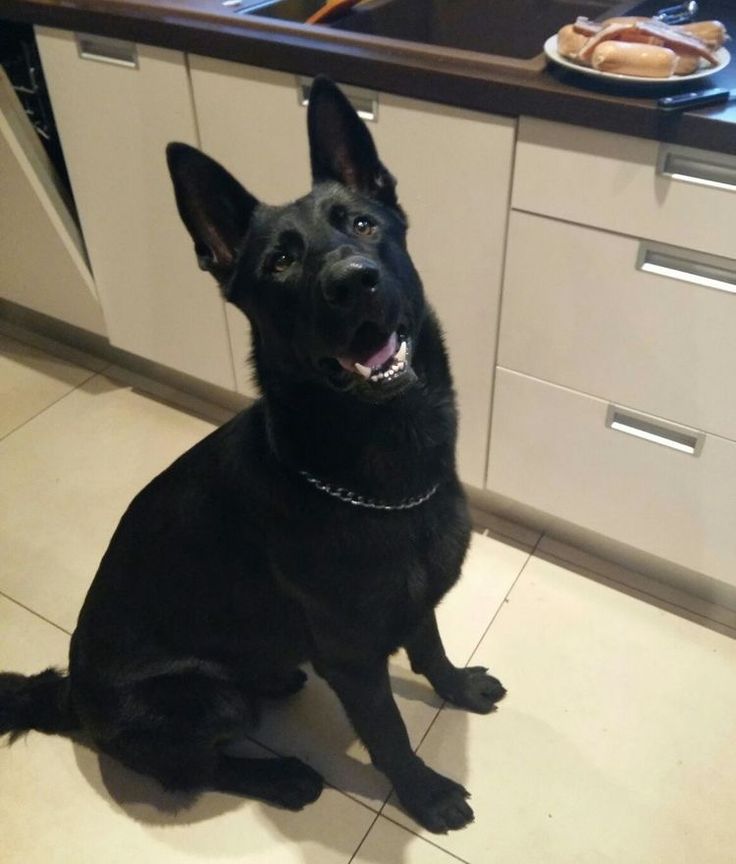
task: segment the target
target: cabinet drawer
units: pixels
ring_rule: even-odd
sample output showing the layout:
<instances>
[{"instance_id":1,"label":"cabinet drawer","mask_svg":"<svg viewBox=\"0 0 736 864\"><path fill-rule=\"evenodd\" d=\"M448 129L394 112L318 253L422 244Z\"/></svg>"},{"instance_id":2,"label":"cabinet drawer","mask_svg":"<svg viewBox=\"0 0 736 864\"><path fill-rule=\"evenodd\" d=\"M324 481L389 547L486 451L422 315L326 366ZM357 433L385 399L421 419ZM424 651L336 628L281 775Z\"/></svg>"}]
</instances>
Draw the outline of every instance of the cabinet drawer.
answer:
<instances>
[{"instance_id":1,"label":"cabinet drawer","mask_svg":"<svg viewBox=\"0 0 736 864\"><path fill-rule=\"evenodd\" d=\"M497 369L489 469L489 488L514 500L613 539L735 586L736 582L736 495L736 444L714 436L672 432L656 418L626 419L627 409L621 409L623 428L653 432L663 425L660 435L674 444L691 437L696 456L609 427L609 403L501 368Z\"/></svg>"},{"instance_id":2,"label":"cabinet drawer","mask_svg":"<svg viewBox=\"0 0 736 864\"><path fill-rule=\"evenodd\" d=\"M512 206L524 210L728 257L736 256L736 238L732 227L736 222L736 157L529 118L522 118L519 128Z\"/></svg>"},{"instance_id":3,"label":"cabinet drawer","mask_svg":"<svg viewBox=\"0 0 736 864\"><path fill-rule=\"evenodd\" d=\"M682 279L704 280L697 272L704 255L683 250L662 247L622 236L515 211L511 216L499 346L499 364L571 388L596 395L736 440L736 402L724 390L723 382L736 380L736 353L733 348L736 325L736 294ZM674 277L637 269L645 254L653 261L683 262ZM736 261L718 260L721 265L730 267L736 284Z\"/></svg>"}]
</instances>

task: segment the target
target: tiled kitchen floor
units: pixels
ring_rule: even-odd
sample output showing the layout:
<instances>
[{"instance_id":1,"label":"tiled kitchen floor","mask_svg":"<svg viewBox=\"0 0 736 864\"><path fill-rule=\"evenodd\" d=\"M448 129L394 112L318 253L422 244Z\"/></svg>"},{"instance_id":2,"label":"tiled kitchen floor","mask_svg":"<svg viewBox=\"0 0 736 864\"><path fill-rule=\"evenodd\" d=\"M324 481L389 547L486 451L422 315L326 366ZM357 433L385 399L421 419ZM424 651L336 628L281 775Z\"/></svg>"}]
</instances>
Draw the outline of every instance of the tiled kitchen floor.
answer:
<instances>
[{"instance_id":1,"label":"tiled kitchen floor","mask_svg":"<svg viewBox=\"0 0 736 864\"><path fill-rule=\"evenodd\" d=\"M477 821L465 830L438 837L422 831L394 803L386 780L372 769L331 692L312 674L306 689L265 721L255 736L269 751L298 754L316 766L331 783L316 804L296 814L226 795L205 793L193 804L164 795L155 784L124 769L78 742L34 733L0 748L0 858L3 864L225 862L333 864L448 864L457 860L479 864L679 864L734 864L736 831L736 641L668 608L542 554L536 534L499 523L501 534L475 537L462 582L439 609L447 649L456 662L488 665L510 690L496 714L482 717L443 707L424 681L412 675L402 654L393 663L394 688L412 739L424 759L469 787ZM212 428L211 424L121 384L95 362L70 362L0 335L0 668L30 673L65 661L68 641L84 593L119 516L138 488Z\"/></svg>"}]
</instances>

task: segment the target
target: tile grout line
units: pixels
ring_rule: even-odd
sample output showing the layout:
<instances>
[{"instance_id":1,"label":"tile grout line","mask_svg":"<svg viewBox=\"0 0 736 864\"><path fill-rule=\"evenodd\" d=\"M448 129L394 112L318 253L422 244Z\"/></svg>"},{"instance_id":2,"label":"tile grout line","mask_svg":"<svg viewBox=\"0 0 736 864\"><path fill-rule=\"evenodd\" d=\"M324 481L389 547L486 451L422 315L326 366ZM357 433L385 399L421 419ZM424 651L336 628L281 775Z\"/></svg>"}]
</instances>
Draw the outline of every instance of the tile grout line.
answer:
<instances>
[{"instance_id":1,"label":"tile grout line","mask_svg":"<svg viewBox=\"0 0 736 864\"><path fill-rule=\"evenodd\" d=\"M469 656L466 662L465 667L469 664L480 645L485 638L489 631L526 568L532 559L536 550L544 535L542 533L530 551L512 584L504 596L503 600L495 612L492 617ZM441 705L432 719L428 727L425 731L414 752L417 753L443 709L448 702L444 699Z\"/></svg>"},{"instance_id":2,"label":"tile grout line","mask_svg":"<svg viewBox=\"0 0 736 864\"><path fill-rule=\"evenodd\" d=\"M324 777L322 777L324 786L334 790L354 803L366 809L377 816L380 814L380 810L385 804L390 796L392 790L389 791L384 799L377 805L377 809L344 789L330 782ZM272 746L261 741L252 734L246 734L242 736L278 758L288 758L285 754L274 749ZM298 758L310 767L314 767L305 759L297 756L293 758Z\"/></svg>"},{"instance_id":3,"label":"tile grout line","mask_svg":"<svg viewBox=\"0 0 736 864\"><path fill-rule=\"evenodd\" d=\"M366 840L380 817L380 812L371 811L376 813L369 826L346 864L352 864L359 853Z\"/></svg>"},{"instance_id":4,"label":"tile grout line","mask_svg":"<svg viewBox=\"0 0 736 864\"><path fill-rule=\"evenodd\" d=\"M465 666L467 666L488 632L526 568L532 559L544 536L544 532L542 532L529 552L527 557L512 584L504 596L503 600L495 612L480 638L470 654ZM436 722L448 701L444 700L433 717L414 750L417 755L424 741ZM379 811L379 816L383 816L393 822L384 812L387 803L393 792L393 788L384 801ZM403 825L400 826L421 839L427 840L424 836ZM436 847L451 855L444 847L438 846Z\"/></svg>"},{"instance_id":5,"label":"tile grout line","mask_svg":"<svg viewBox=\"0 0 736 864\"><path fill-rule=\"evenodd\" d=\"M90 375L67 391L56 399L46 405L40 410L0 437L0 443L4 442L9 437L20 430L71 394L82 387L96 376L101 375L109 368L109 366L99 372L90 372Z\"/></svg>"},{"instance_id":6,"label":"tile grout line","mask_svg":"<svg viewBox=\"0 0 736 864\"><path fill-rule=\"evenodd\" d=\"M504 596L503 600L495 612L469 656L466 662L466 666L470 663L474 655L490 629L518 582L521 576L534 556L544 536L543 532L538 538L529 552L527 558L524 562L512 584Z\"/></svg>"},{"instance_id":7,"label":"tile grout line","mask_svg":"<svg viewBox=\"0 0 736 864\"><path fill-rule=\"evenodd\" d=\"M72 635L70 631L66 630L65 628L49 619L2 591L0 591L0 597L1 597L18 606L31 614L64 633L68 636Z\"/></svg>"},{"instance_id":8,"label":"tile grout line","mask_svg":"<svg viewBox=\"0 0 736 864\"><path fill-rule=\"evenodd\" d=\"M391 792L388 793L378 810L375 810L367 804L351 795L323 778L324 786L332 789L353 803L364 808L372 814L373 818L365 832L348 860L347 864L352 864L356 856L359 852L368 836L380 817L382 808L385 804L390 796ZM245 737L278 758L284 758L282 754L275 750L269 745L263 743L251 735L246 735Z\"/></svg>"},{"instance_id":9,"label":"tile grout line","mask_svg":"<svg viewBox=\"0 0 736 864\"><path fill-rule=\"evenodd\" d=\"M470 864L472 863L441 846L437 843L425 836L413 831L389 816L382 813L377 817L385 819L392 824L432 846L454 860L462 863L460 864Z\"/></svg>"}]
</instances>

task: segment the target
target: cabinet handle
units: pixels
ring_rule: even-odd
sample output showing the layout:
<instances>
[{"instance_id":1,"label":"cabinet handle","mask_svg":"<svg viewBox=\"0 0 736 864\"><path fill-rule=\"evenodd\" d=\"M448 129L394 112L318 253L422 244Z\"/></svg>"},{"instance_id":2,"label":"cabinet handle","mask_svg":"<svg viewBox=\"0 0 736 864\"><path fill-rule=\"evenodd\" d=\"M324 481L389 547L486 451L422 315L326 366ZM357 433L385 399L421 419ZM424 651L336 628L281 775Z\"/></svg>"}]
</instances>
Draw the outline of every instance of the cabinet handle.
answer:
<instances>
[{"instance_id":1,"label":"cabinet handle","mask_svg":"<svg viewBox=\"0 0 736 864\"><path fill-rule=\"evenodd\" d=\"M352 87L348 85L340 85L341 90L361 118L367 121L378 122L378 94L374 92ZM302 77L297 77L297 96L300 105L304 107L308 105L312 82L312 78Z\"/></svg>"},{"instance_id":2,"label":"cabinet handle","mask_svg":"<svg viewBox=\"0 0 736 864\"><path fill-rule=\"evenodd\" d=\"M77 33L75 36L80 59L96 61L129 68L138 68L137 48L135 43L124 41L118 39Z\"/></svg>"},{"instance_id":3,"label":"cabinet handle","mask_svg":"<svg viewBox=\"0 0 736 864\"><path fill-rule=\"evenodd\" d=\"M694 456L699 456L703 449L705 438L704 433L693 430L673 424L666 424L661 421L655 421L650 417L634 413L611 404L608 408L606 419L606 426L614 430Z\"/></svg>"},{"instance_id":4,"label":"cabinet handle","mask_svg":"<svg viewBox=\"0 0 736 864\"><path fill-rule=\"evenodd\" d=\"M736 160L726 154L712 153L705 154L701 151L665 144L661 144L659 153L657 173L677 180L736 192Z\"/></svg>"},{"instance_id":5,"label":"cabinet handle","mask_svg":"<svg viewBox=\"0 0 736 864\"><path fill-rule=\"evenodd\" d=\"M639 270L722 291L732 294L736 293L736 261L693 251L664 246L659 244L640 243L636 266Z\"/></svg>"}]
</instances>

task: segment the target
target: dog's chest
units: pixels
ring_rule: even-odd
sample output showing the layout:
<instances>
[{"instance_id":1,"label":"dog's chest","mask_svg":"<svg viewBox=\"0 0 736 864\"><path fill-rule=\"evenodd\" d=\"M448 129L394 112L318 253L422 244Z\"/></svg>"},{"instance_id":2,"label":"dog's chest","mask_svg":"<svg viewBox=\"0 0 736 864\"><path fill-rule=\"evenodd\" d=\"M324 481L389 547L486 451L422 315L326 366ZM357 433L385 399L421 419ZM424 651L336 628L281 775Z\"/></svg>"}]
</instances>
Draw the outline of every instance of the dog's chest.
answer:
<instances>
[{"instance_id":1,"label":"dog's chest","mask_svg":"<svg viewBox=\"0 0 736 864\"><path fill-rule=\"evenodd\" d=\"M412 513L358 513L350 511L312 523L311 530L293 539L292 556L279 556L278 569L308 611L333 628L389 653L401 645L406 636L457 580L470 536L464 502L453 499L438 502L439 507L425 506Z\"/></svg>"}]
</instances>

